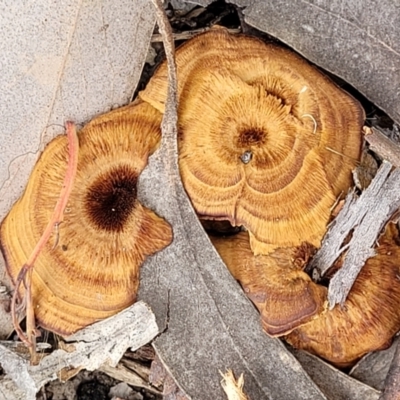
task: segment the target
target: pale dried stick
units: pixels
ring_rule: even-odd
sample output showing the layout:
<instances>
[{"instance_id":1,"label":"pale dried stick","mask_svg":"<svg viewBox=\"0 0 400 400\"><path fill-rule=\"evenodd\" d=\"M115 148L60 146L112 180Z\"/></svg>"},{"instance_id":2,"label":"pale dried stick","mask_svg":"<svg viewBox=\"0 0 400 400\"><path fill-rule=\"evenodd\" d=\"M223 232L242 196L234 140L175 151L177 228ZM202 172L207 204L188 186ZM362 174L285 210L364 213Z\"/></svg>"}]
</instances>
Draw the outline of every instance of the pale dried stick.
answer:
<instances>
[{"instance_id":1,"label":"pale dried stick","mask_svg":"<svg viewBox=\"0 0 400 400\"><path fill-rule=\"evenodd\" d=\"M244 381L243 375L242 373L236 381L232 370L228 369L226 373L224 374L220 371L221 376L222 374L223 380L221 381L221 385L224 391L227 396L228 400L249 400L243 391Z\"/></svg>"}]
</instances>

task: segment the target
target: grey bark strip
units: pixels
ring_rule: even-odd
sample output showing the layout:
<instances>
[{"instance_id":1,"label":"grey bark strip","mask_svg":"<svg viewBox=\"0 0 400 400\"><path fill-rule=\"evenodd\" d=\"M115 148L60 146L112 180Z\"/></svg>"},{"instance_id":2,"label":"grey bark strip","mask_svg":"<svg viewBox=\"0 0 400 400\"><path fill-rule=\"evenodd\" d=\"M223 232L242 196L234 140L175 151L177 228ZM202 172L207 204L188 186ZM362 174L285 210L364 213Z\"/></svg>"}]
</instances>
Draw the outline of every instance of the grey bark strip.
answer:
<instances>
[{"instance_id":1,"label":"grey bark strip","mask_svg":"<svg viewBox=\"0 0 400 400\"><path fill-rule=\"evenodd\" d=\"M31 400L36 398L36 393L47 383L58 378L58 374L64 369L79 368L90 370L94 370L106 363L114 367L129 347L135 350L151 341L159 333L154 314L144 302L137 302L132 306L109 318L87 327L66 339L69 343L69 350L58 349L42 359L39 365L31 366L27 360L5 346L0 344L0 355L1 365L7 375L6 379L0 381L0 394L9 392L14 386L15 397L5 397L9 400L20 399ZM22 391L26 397L19 397Z\"/></svg>"},{"instance_id":2,"label":"grey bark strip","mask_svg":"<svg viewBox=\"0 0 400 400\"><path fill-rule=\"evenodd\" d=\"M368 258L372 257L375 253L373 249L381 231L395 211L400 208L400 169L395 169L390 173L392 166L389 162L384 161L376 176L367 189L357 198L353 192L348 194L343 208L332 224L324 239L321 247L307 269L313 270L313 277L317 278L324 275L342 253L348 249L343 266L335 275L330 282L328 298L331 309L337 304L343 304L359 272ZM352 231L352 237L349 243L343 247L343 242Z\"/></svg>"},{"instance_id":3,"label":"grey bark strip","mask_svg":"<svg viewBox=\"0 0 400 400\"><path fill-rule=\"evenodd\" d=\"M170 246L147 260L142 268L139 298L144 299L152 308L163 333L153 343L158 355L179 386L194 400L212 400L225 398L220 383L219 370L232 369L237 376L244 372L245 390L251 399L326 399L321 391L316 387L297 361L284 347L279 340L270 338L262 331L258 314L223 264L202 228L181 183L178 166L177 133L176 71L171 60L172 53L171 32L165 17L160 14L161 4L158 0L153 0L158 8L159 27L165 38L165 46L170 68L169 96L162 128L163 137L161 148L150 158L148 166L139 178L138 196L141 202L161 215L173 226L174 240Z\"/></svg>"}]
</instances>

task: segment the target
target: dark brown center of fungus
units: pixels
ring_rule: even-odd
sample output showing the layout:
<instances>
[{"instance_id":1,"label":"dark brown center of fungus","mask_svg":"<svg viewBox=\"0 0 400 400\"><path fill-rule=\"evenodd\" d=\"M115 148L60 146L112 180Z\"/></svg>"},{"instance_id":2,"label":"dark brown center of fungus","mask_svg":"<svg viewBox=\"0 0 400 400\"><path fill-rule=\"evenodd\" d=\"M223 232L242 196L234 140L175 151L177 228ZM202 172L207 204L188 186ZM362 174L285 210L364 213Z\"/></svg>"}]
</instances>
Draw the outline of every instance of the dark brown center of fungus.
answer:
<instances>
[{"instance_id":1,"label":"dark brown center of fungus","mask_svg":"<svg viewBox=\"0 0 400 400\"><path fill-rule=\"evenodd\" d=\"M264 130L263 130L259 128L246 128L248 129L244 129L239 132L238 140L238 144L240 147L244 147L255 146L260 145L264 143L266 134L265 134Z\"/></svg>"},{"instance_id":2,"label":"dark brown center of fungus","mask_svg":"<svg viewBox=\"0 0 400 400\"><path fill-rule=\"evenodd\" d=\"M90 187L85 198L85 208L90 220L97 228L109 231L119 232L123 230L124 226L135 207L136 197L137 173L128 166L119 166L114 168L99 176L96 180Z\"/></svg>"}]
</instances>

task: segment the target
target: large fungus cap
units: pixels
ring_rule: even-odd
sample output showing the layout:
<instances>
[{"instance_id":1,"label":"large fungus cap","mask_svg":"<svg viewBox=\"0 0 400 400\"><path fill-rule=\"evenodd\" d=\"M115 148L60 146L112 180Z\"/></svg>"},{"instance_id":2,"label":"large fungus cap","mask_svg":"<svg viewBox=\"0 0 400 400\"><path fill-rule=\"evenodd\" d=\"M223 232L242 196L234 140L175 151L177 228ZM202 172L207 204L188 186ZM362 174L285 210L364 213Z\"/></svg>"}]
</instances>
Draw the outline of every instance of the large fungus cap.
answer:
<instances>
[{"instance_id":1,"label":"large fungus cap","mask_svg":"<svg viewBox=\"0 0 400 400\"><path fill-rule=\"evenodd\" d=\"M87 325L116 313L134 302L139 282L139 268L145 257L162 249L170 243L172 234L169 224L139 203L136 196L136 185L138 176L146 165L148 157L157 148L160 138L161 114L146 103L131 105L96 118L79 133L79 152L78 167L73 189L64 213L64 220L51 238L35 263L32 280L34 309L37 320L41 326L66 336ZM67 140L65 136L58 136L48 145L36 165L23 196L14 206L1 225L1 244L10 276L15 280L22 266L28 258L50 219L59 196L67 165Z\"/></svg>"},{"instance_id":2,"label":"large fungus cap","mask_svg":"<svg viewBox=\"0 0 400 400\"><path fill-rule=\"evenodd\" d=\"M334 309L322 314L317 318L293 331L285 339L296 348L303 349L318 355L341 367L350 366L368 352L377 350L387 347L393 337L400 329L400 248L388 234L384 239L380 240L381 245L377 250L377 255L367 261L356 280L343 307L337 305Z\"/></svg>"},{"instance_id":3,"label":"large fungus cap","mask_svg":"<svg viewBox=\"0 0 400 400\"><path fill-rule=\"evenodd\" d=\"M314 283L302 269L307 260L311 249L307 244L295 249L279 249L268 255L254 256L250 247L248 234L243 232L234 236L226 238L211 237L212 242L235 279L239 281L247 295L259 310L263 328L269 336L281 336L286 334L301 325L309 321L324 310L326 302L326 289Z\"/></svg>"},{"instance_id":4,"label":"large fungus cap","mask_svg":"<svg viewBox=\"0 0 400 400\"><path fill-rule=\"evenodd\" d=\"M351 173L360 155L361 135L364 113L359 103L311 65L290 51L245 35L233 36L223 29L216 29L192 39L179 48L176 55L179 93L180 168L184 185L198 214L203 217L229 220L232 225L242 225L249 229L252 249L257 254L267 254L275 248L297 246L304 242L319 246L330 215L330 209L339 195L346 192L351 182ZM141 98L163 112L167 90L167 71L164 63L156 72L146 89L139 94Z\"/></svg>"}]
</instances>

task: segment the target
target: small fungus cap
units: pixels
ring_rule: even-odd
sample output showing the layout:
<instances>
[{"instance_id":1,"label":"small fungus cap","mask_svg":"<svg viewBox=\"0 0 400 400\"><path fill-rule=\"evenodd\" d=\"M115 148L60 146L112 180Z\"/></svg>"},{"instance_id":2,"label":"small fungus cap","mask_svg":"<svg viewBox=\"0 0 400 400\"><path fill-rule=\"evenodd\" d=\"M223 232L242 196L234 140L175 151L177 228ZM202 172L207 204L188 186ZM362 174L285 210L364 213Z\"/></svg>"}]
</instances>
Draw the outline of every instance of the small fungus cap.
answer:
<instances>
[{"instance_id":1,"label":"small fungus cap","mask_svg":"<svg viewBox=\"0 0 400 400\"><path fill-rule=\"evenodd\" d=\"M235 279L239 281L249 299L254 303L260 313L263 328L268 335L276 337L287 334L294 329L311 320L325 309L326 302L326 289L314 283L302 269L308 258L312 249L306 244L297 249L291 249L285 248L277 250L268 255L255 256L251 251L248 234L244 232L227 238L211 237L211 241Z\"/></svg>"},{"instance_id":2,"label":"small fungus cap","mask_svg":"<svg viewBox=\"0 0 400 400\"><path fill-rule=\"evenodd\" d=\"M180 167L183 183L198 214L204 218L225 219L235 226L244 225L250 233L251 247L256 254L267 254L275 248L298 246L304 241L318 247L325 231L330 215L330 210L338 196L347 191L351 181L351 173L360 155L361 135L364 113L359 103L311 65L290 51L245 35L233 36L223 29L216 29L192 39L179 48L176 55L179 91L179 127ZM140 97L160 110L164 110L167 87L167 72L164 63L157 71Z\"/></svg>"},{"instance_id":3,"label":"small fungus cap","mask_svg":"<svg viewBox=\"0 0 400 400\"><path fill-rule=\"evenodd\" d=\"M64 220L55 231L35 263L32 277L34 310L38 323L45 328L63 335L68 335L85 326L114 314L130 305L135 301L139 280L139 268L145 257L162 249L171 242L172 234L169 224L139 203L136 190L138 176L146 165L149 155L154 152L160 141L161 114L146 103L135 103L94 119L79 132L79 155L77 173L69 200L64 212ZM68 149L66 136L62 135L55 138L46 148L35 166L24 194L15 204L1 225L0 240L9 275L15 281L22 266L28 258L50 219L59 196L67 165Z\"/></svg>"}]
</instances>

